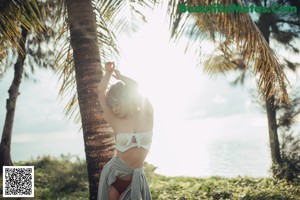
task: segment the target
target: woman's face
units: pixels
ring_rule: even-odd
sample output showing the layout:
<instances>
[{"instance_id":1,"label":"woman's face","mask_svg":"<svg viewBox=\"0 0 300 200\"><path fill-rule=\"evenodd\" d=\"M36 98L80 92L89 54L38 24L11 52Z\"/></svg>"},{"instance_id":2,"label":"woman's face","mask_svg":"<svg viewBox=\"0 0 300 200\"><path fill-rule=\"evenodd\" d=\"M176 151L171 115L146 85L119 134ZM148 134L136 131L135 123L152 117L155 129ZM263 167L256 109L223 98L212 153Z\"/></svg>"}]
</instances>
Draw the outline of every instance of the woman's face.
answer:
<instances>
[{"instance_id":1,"label":"woman's face","mask_svg":"<svg viewBox=\"0 0 300 200\"><path fill-rule=\"evenodd\" d=\"M112 98L110 103L112 111L117 117L121 118L125 118L127 114L126 110L124 106L124 105L121 100L114 98Z\"/></svg>"}]
</instances>

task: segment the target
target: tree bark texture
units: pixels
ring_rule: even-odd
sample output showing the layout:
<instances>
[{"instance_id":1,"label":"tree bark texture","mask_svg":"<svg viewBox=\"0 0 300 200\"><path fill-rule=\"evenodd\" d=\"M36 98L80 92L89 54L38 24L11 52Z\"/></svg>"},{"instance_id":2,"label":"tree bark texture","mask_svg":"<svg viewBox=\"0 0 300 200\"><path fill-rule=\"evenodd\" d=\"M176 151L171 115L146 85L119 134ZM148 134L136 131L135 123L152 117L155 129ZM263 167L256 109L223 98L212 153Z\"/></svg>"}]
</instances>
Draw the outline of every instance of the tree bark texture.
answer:
<instances>
[{"instance_id":1,"label":"tree bark texture","mask_svg":"<svg viewBox=\"0 0 300 200\"><path fill-rule=\"evenodd\" d=\"M282 160L280 150L280 146L278 136L278 128L276 115L275 96L272 94L270 97L265 99L267 116L268 120L269 140L270 144L271 156L273 165L274 164L279 164L279 166L282 162ZM257 25L262 33L267 43L269 43L270 31L271 26L275 19L273 15L268 13L269 14L261 14ZM268 93L266 96L269 96Z\"/></svg>"},{"instance_id":2,"label":"tree bark texture","mask_svg":"<svg viewBox=\"0 0 300 200\"><path fill-rule=\"evenodd\" d=\"M97 40L96 23L91 0L67 0L66 2L71 39L71 44L73 51L73 55L75 66L76 79L79 107L81 116L84 142L87 166L89 183L90 199L97 199L97 189L101 170L113 155L115 150L114 145L114 141L111 133L112 131L108 123L104 119L98 96L97 86L100 82L103 75L100 58L99 48Z\"/></svg>"},{"instance_id":3,"label":"tree bark texture","mask_svg":"<svg viewBox=\"0 0 300 200\"><path fill-rule=\"evenodd\" d=\"M19 87L21 82L24 69L24 61L26 57L26 53L25 44L28 31L24 28L22 26L21 31L21 37L19 41L20 50L18 53L18 57L16 62L14 66L14 77L11 85L8 91L9 95L9 97L7 100L6 105L6 109L7 111L2 135L0 147L0 155L1 175L3 172L2 166L12 166L13 164L11 158L11 143L13 126L17 99L20 93L19 92Z\"/></svg>"}]
</instances>

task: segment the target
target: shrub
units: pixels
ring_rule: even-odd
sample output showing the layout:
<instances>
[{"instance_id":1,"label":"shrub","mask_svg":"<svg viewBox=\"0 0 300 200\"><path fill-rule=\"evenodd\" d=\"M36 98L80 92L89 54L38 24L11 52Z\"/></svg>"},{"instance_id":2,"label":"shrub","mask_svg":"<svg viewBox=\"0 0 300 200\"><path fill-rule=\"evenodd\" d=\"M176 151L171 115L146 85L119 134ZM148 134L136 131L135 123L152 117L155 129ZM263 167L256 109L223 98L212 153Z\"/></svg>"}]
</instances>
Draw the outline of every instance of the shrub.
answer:
<instances>
[{"instance_id":1,"label":"shrub","mask_svg":"<svg viewBox=\"0 0 300 200\"><path fill-rule=\"evenodd\" d=\"M300 140L299 136L296 136L292 134L283 134L282 138L281 149L281 153L282 161L284 161L280 164L273 164L272 169L273 174L275 178L284 179L290 182L299 182L300 180Z\"/></svg>"},{"instance_id":2,"label":"shrub","mask_svg":"<svg viewBox=\"0 0 300 200\"><path fill-rule=\"evenodd\" d=\"M13 165L20 165L24 166L29 165L33 165L35 169L35 198L42 199L59 199L75 197L82 197L83 199L88 198L88 187L87 170L85 161L79 159L78 157L69 155L62 155L58 158L48 156L38 157L37 159L24 162L18 162Z\"/></svg>"}]
</instances>

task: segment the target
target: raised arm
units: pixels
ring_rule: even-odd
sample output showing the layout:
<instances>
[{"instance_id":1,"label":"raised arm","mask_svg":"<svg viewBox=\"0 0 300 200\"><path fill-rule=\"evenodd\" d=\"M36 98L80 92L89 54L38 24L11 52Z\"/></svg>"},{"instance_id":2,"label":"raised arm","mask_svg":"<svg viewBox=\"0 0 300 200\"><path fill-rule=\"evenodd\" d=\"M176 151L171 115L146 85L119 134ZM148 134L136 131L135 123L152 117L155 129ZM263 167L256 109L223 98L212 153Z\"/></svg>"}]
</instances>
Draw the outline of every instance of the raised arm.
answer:
<instances>
[{"instance_id":1,"label":"raised arm","mask_svg":"<svg viewBox=\"0 0 300 200\"><path fill-rule=\"evenodd\" d=\"M116 78L118 80L120 80L126 84L127 86L134 87L138 87L138 83L134 80L126 76L121 74L120 71L119 71L115 69L114 72L115 70L115 74L113 75L115 79Z\"/></svg>"},{"instance_id":2,"label":"raised arm","mask_svg":"<svg viewBox=\"0 0 300 200\"><path fill-rule=\"evenodd\" d=\"M102 108L104 112L104 116L106 120L107 120L110 124L113 117L113 114L111 110L107 105L106 100L106 91L108 87L109 82L114 71L114 69L115 67L113 62L108 62L105 64L105 68L106 72L101 81L98 87L99 93L99 97L101 108Z\"/></svg>"}]
</instances>

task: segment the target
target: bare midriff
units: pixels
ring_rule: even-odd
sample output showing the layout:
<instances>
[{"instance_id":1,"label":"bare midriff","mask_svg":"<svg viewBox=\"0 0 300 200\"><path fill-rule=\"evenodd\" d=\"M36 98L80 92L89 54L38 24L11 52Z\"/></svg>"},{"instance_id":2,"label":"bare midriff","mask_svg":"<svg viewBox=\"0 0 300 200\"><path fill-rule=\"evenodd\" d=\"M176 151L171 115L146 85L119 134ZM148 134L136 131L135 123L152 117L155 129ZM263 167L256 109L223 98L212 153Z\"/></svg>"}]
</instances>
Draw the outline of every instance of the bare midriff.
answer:
<instances>
[{"instance_id":1,"label":"bare midriff","mask_svg":"<svg viewBox=\"0 0 300 200\"><path fill-rule=\"evenodd\" d=\"M134 147L133 147L124 152L118 151L117 151L116 155L125 162L125 163L128 167L133 168L133 169L142 167L144 163L146 157L148 153L148 150L142 148ZM132 180L132 176L130 175L128 176L119 176L118 179L123 180Z\"/></svg>"}]
</instances>

